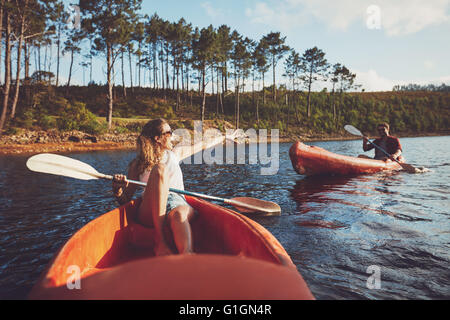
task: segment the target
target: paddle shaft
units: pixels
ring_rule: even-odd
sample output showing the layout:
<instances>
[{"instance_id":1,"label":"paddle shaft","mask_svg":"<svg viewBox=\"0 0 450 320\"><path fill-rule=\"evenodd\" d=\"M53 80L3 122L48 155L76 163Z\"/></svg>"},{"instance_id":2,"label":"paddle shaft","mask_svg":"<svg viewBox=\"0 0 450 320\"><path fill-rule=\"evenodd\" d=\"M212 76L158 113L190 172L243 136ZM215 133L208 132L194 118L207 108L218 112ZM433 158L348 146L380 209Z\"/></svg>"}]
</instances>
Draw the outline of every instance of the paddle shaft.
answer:
<instances>
[{"instance_id":1,"label":"paddle shaft","mask_svg":"<svg viewBox=\"0 0 450 320\"><path fill-rule=\"evenodd\" d=\"M254 210L259 211L262 209L257 206L256 206L249 204L240 202L233 199L226 199L218 197L188 191L176 189L174 188L169 188L169 191L172 192L205 199L219 202L243 208L251 209ZM126 181L133 184L146 187L148 185L144 182L133 180L129 180L127 179ZM105 175L104 174L102 178L103 178L111 180L114 178L111 176Z\"/></svg>"},{"instance_id":2,"label":"paddle shaft","mask_svg":"<svg viewBox=\"0 0 450 320\"><path fill-rule=\"evenodd\" d=\"M388 158L392 159L390 154L381 147L374 143L368 139L367 139L369 143L373 145L373 146L377 148L385 154ZM401 164L395 157L394 159L397 163Z\"/></svg>"},{"instance_id":3,"label":"paddle shaft","mask_svg":"<svg viewBox=\"0 0 450 320\"><path fill-rule=\"evenodd\" d=\"M49 154L39 154L28 159L27 166L32 171L52 174L84 180L101 179L114 180L114 176L100 173L89 165L78 160L59 155ZM263 212L269 214L276 215L281 212L281 208L275 203L267 201L244 197L239 198L227 199L217 197L188 191L169 188L170 192L192 196L222 203L229 204L244 212ZM129 180L125 178L124 182L128 182L137 185L146 187L147 183L133 180Z\"/></svg>"},{"instance_id":4,"label":"paddle shaft","mask_svg":"<svg viewBox=\"0 0 450 320\"><path fill-rule=\"evenodd\" d=\"M186 191L173 188L169 188L169 191L172 192L201 198L224 203L228 203L230 202L226 199L218 197L202 194L199 193ZM126 179L126 181L133 184L145 187L147 186L147 183L139 181ZM101 174L100 173L99 177L104 179L113 180L113 176Z\"/></svg>"}]
</instances>

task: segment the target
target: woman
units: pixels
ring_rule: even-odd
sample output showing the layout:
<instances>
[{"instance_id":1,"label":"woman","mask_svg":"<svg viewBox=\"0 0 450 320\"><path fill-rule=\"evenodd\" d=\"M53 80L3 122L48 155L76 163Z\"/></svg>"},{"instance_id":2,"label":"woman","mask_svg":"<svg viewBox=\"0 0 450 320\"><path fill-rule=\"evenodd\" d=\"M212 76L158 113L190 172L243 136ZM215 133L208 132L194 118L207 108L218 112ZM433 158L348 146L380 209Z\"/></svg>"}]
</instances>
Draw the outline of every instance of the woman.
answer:
<instances>
[{"instance_id":1,"label":"woman","mask_svg":"<svg viewBox=\"0 0 450 320\"><path fill-rule=\"evenodd\" d=\"M137 218L139 223L145 226L155 228L155 255L167 255L172 253L163 235L163 227L165 223L169 223L173 234L176 247L179 253L193 253L191 228L189 222L194 214L194 209L188 204L183 196L175 193L169 192L169 188L184 190L183 177L179 162L195 153L223 142L225 138L222 136L205 139L193 146L185 145L173 147L172 142L172 131L167 121L163 119L156 119L150 121L146 124L137 140L137 157L129 164L128 173L128 178L132 180L139 180L147 183L138 212ZM138 187L132 184L128 184L124 175L116 174L113 181L113 192L119 203L123 204L131 200L133 195ZM236 131L227 138L235 139Z\"/></svg>"}]
</instances>

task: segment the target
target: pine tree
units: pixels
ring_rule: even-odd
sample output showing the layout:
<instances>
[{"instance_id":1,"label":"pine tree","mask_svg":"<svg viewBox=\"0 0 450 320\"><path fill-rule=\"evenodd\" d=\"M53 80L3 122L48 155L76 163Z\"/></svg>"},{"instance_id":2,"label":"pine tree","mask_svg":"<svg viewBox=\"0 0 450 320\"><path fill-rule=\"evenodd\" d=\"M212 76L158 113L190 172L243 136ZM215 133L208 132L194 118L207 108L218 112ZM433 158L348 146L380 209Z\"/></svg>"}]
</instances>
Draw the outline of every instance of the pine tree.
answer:
<instances>
[{"instance_id":1,"label":"pine tree","mask_svg":"<svg viewBox=\"0 0 450 320\"><path fill-rule=\"evenodd\" d=\"M283 57L285 53L289 51L290 48L288 46L284 45L286 37L281 37L280 32L272 32L263 37L263 39L267 46L269 52L271 56L273 75L273 101L276 102L276 92L275 69L278 61Z\"/></svg>"},{"instance_id":2,"label":"pine tree","mask_svg":"<svg viewBox=\"0 0 450 320\"><path fill-rule=\"evenodd\" d=\"M325 53L321 50L316 47L306 50L301 58L301 66L302 76L300 77L308 91L307 100L307 115L309 119L311 115L311 91L312 85L315 81L322 80L326 80L327 72L329 65L324 57Z\"/></svg>"},{"instance_id":3,"label":"pine tree","mask_svg":"<svg viewBox=\"0 0 450 320\"><path fill-rule=\"evenodd\" d=\"M94 42L93 50L97 53L103 53L106 57L108 96L108 108L107 117L108 129L110 129L112 124L113 102L113 84L112 75L115 62L118 56L130 41L132 35L130 31L134 29L137 23L137 12L140 8L142 0L101 0L97 1L81 1L80 4L81 13L83 18L82 25L87 33L93 38Z\"/></svg>"}]
</instances>

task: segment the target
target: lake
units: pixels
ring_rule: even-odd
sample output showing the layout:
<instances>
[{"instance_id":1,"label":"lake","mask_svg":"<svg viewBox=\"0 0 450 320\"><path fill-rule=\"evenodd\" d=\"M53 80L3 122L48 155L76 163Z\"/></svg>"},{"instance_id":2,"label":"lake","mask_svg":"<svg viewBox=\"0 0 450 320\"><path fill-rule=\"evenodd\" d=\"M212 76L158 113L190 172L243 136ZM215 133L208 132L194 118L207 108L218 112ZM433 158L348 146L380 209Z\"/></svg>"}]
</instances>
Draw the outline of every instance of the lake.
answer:
<instances>
[{"instance_id":1,"label":"lake","mask_svg":"<svg viewBox=\"0 0 450 320\"><path fill-rule=\"evenodd\" d=\"M409 174L405 172L380 173L355 177L304 177L293 170L288 153L291 144L279 144L279 169L277 175L260 175L260 165L243 164L239 165L182 165L187 190L228 198L240 196L247 196L276 202L283 208L281 217L251 217L271 232L285 248L317 299L450 299L450 212L449 208L450 156L450 137L401 138L406 163L429 168L430 172L419 174ZM0 156L0 298L5 299L23 299L53 256L71 235L91 220L117 206L112 197L110 181L83 181L31 172L25 167L27 156ZM90 164L100 172L108 174L124 173L135 153L127 151L76 153L68 155ZM358 140L307 143L341 154L352 155L362 154L362 142ZM375 274L380 281L373 282Z\"/></svg>"}]
</instances>

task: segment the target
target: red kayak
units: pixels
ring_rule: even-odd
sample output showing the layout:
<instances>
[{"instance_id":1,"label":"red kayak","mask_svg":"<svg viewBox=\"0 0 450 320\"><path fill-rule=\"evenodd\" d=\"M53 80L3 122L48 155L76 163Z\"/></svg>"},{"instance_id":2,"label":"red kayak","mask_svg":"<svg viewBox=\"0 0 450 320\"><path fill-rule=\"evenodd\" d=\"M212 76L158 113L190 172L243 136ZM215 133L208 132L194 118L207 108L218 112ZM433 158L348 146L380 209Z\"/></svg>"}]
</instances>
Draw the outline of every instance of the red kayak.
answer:
<instances>
[{"instance_id":1,"label":"red kayak","mask_svg":"<svg viewBox=\"0 0 450 320\"><path fill-rule=\"evenodd\" d=\"M192 223L195 254L155 257L153 253L153 239L154 229L136 225L134 217L141 199L134 200L127 204L103 215L89 223L73 235L58 253L31 291L29 299L145 299L168 300L255 300L315 299L287 253L273 235L259 224L243 215L199 199L186 196L187 201L198 213ZM170 239L170 230L164 230Z\"/></svg>"},{"instance_id":2,"label":"red kayak","mask_svg":"<svg viewBox=\"0 0 450 320\"><path fill-rule=\"evenodd\" d=\"M374 173L385 170L401 170L402 168L397 162L391 161L384 161L365 158L360 158L336 154L319 147L306 145L298 141L292 145L289 151L290 158L294 169L297 173L309 176L314 175L354 175Z\"/></svg>"}]
</instances>

